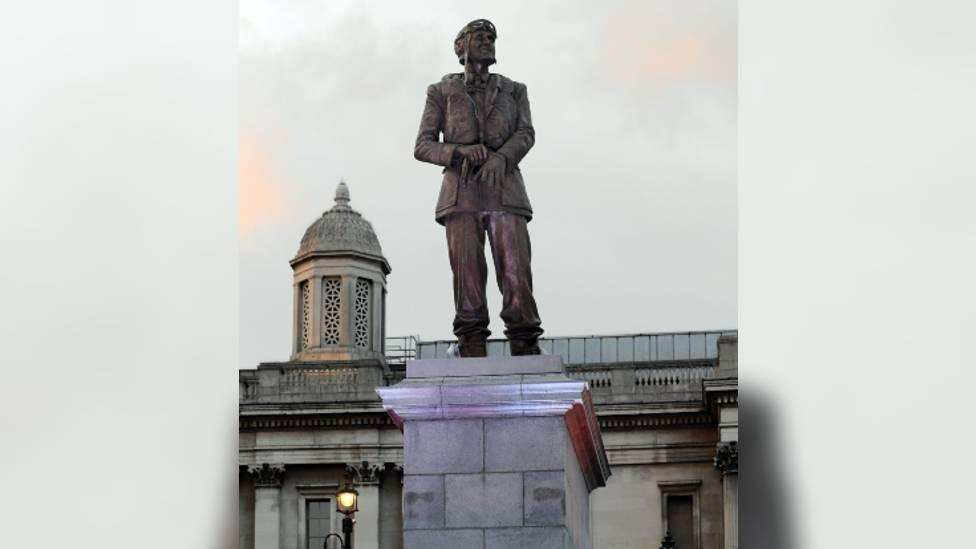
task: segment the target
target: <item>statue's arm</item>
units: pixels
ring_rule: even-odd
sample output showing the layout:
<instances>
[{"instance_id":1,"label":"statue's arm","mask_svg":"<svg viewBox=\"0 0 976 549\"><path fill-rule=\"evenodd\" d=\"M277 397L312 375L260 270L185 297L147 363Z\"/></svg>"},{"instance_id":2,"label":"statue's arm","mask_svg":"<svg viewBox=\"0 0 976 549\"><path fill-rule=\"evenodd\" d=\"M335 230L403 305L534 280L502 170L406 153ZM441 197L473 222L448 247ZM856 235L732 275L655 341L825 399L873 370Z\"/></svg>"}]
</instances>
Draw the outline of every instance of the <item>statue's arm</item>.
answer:
<instances>
[{"instance_id":1,"label":"statue's arm","mask_svg":"<svg viewBox=\"0 0 976 549\"><path fill-rule=\"evenodd\" d=\"M442 166L447 166L451 165L457 145L440 142L439 138L444 126L444 99L435 83L428 87L425 107L421 120L415 146L414 156L418 160Z\"/></svg>"},{"instance_id":2,"label":"statue's arm","mask_svg":"<svg viewBox=\"0 0 976 549\"><path fill-rule=\"evenodd\" d=\"M532 124L530 108L525 85L517 82L514 92L517 106L517 123L515 132L508 139L496 152L505 157L508 171L513 171L534 144L535 135Z\"/></svg>"}]
</instances>

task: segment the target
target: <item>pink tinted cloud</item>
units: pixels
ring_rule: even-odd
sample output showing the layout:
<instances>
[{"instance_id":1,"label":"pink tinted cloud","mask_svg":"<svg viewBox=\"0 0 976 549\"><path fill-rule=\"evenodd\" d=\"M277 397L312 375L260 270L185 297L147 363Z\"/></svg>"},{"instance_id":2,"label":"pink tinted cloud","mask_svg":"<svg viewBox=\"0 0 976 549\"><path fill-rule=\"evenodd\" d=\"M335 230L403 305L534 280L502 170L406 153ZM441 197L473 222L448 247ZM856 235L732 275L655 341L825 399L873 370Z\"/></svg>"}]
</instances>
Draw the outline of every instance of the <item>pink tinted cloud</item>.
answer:
<instances>
[{"instance_id":1,"label":"pink tinted cloud","mask_svg":"<svg viewBox=\"0 0 976 549\"><path fill-rule=\"evenodd\" d=\"M281 218L285 212L284 203L284 193L269 150L253 130L242 127L240 137L239 192L240 196L239 211L240 235L248 235L261 226L272 223Z\"/></svg>"},{"instance_id":2,"label":"pink tinted cloud","mask_svg":"<svg viewBox=\"0 0 976 549\"><path fill-rule=\"evenodd\" d=\"M678 84L715 84L730 78L734 81L736 70L735 33L726 35L723 28L709 24L704 20L689 19L663 20L659 17L646 15L629 17L617 16L607 20L600 35L602 53L601 58L608 76L622 83L667 85Z\"/></svg>"}]
</instances>

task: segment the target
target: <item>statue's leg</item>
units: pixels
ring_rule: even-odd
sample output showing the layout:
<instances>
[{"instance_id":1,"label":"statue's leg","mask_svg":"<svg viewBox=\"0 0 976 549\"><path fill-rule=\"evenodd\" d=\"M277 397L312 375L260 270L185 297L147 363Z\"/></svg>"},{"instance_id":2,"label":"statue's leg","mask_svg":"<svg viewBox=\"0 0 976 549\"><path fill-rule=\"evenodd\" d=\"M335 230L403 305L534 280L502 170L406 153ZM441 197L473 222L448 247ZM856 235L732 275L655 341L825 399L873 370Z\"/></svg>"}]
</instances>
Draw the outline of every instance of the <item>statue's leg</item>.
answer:
<instances>
[{"instance_id":1,"label":"statue's leg","mask_svg":"<svg viewBox=\"0 0 976 549\"><path fill-rule=\"evenodd\" d=\"M502 293L503 303L501 315L506 327L505 333L510 342L512 355L539 354L538 339L543 332L533 293L531 266L531 247L527 227L527 221L523 216L505 212L493 212L488 215L487 230L492 252L499 289Z\"/></svg>"},{"instance_id":2,"label":"statue's leg","mask_svg":"<svg viewBox=\"0 0 976 549\"><path fill-rule=\"evenodd\" d=\"M486 340L490 333L488 329L489 321L486 299L487 268L484 250L485 230L479 214L470 213L458 213L448 217L445 222L450 260L453 273L454 300L456 312L454 323L454 334L458 337L459 351L461 357L486 356Z\"/></svg>"}]
</instances>

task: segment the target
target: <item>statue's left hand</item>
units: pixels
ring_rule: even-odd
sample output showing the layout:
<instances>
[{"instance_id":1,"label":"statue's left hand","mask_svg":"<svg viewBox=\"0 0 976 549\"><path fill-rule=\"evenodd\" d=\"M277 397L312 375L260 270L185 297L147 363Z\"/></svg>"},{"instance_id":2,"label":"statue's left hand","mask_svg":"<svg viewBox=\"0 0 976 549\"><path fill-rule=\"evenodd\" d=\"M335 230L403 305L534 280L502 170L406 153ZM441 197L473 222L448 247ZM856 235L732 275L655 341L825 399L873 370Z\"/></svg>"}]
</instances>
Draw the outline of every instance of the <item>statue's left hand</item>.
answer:
<instances>
[{"instance_id":1,"label":"statue's left hand","mask_svg":"<svg viewBox=\"0 0 976 549\"><path fill-rule=\"evenodd\" d=\"M481 167L479 171L479 180L486 183L490 186L500 187L503 183L506 167L506 162L505 157L494 152Z\"/></svg>"}]
</instances>

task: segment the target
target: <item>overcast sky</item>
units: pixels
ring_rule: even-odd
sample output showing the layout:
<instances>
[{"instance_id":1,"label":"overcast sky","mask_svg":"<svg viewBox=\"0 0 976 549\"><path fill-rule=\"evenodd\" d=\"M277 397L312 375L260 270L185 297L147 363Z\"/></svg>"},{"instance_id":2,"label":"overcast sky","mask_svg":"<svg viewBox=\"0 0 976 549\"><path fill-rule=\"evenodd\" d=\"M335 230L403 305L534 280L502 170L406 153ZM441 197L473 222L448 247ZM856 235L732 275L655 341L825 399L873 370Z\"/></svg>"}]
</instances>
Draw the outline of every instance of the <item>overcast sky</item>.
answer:
<instances>
[{"instance_id":1,"label":"overcast sky","mask_svg":"<svg viewBox=\"0 0 976 549\"><path fill-rule=\"evenodd\" d=\"M441 177L439 168L416 161L411 154L428 84L460 69L451 45L456 32L472 18L489 18L498 27L497 64L491 70L527 84L537 142L520 165L536 216L530 224L536 296L546 336L558 336L736 328L736 3L732 1L533 2L495 1L474 10L468 2L240 1L241 176L240 203L240 367L249 368L262 361L287 360L290 350L292 278L289 263L307 226L332 205L335 186L343 176L350 187L351 205L371 221L393 270L388 279L387 335L417 335L426 340L451 338L453 312L451 280L443 228L432 219ZM498 292L491 272L488 291L493 337L502 337Z\"/></svg>"}]
</instances>

